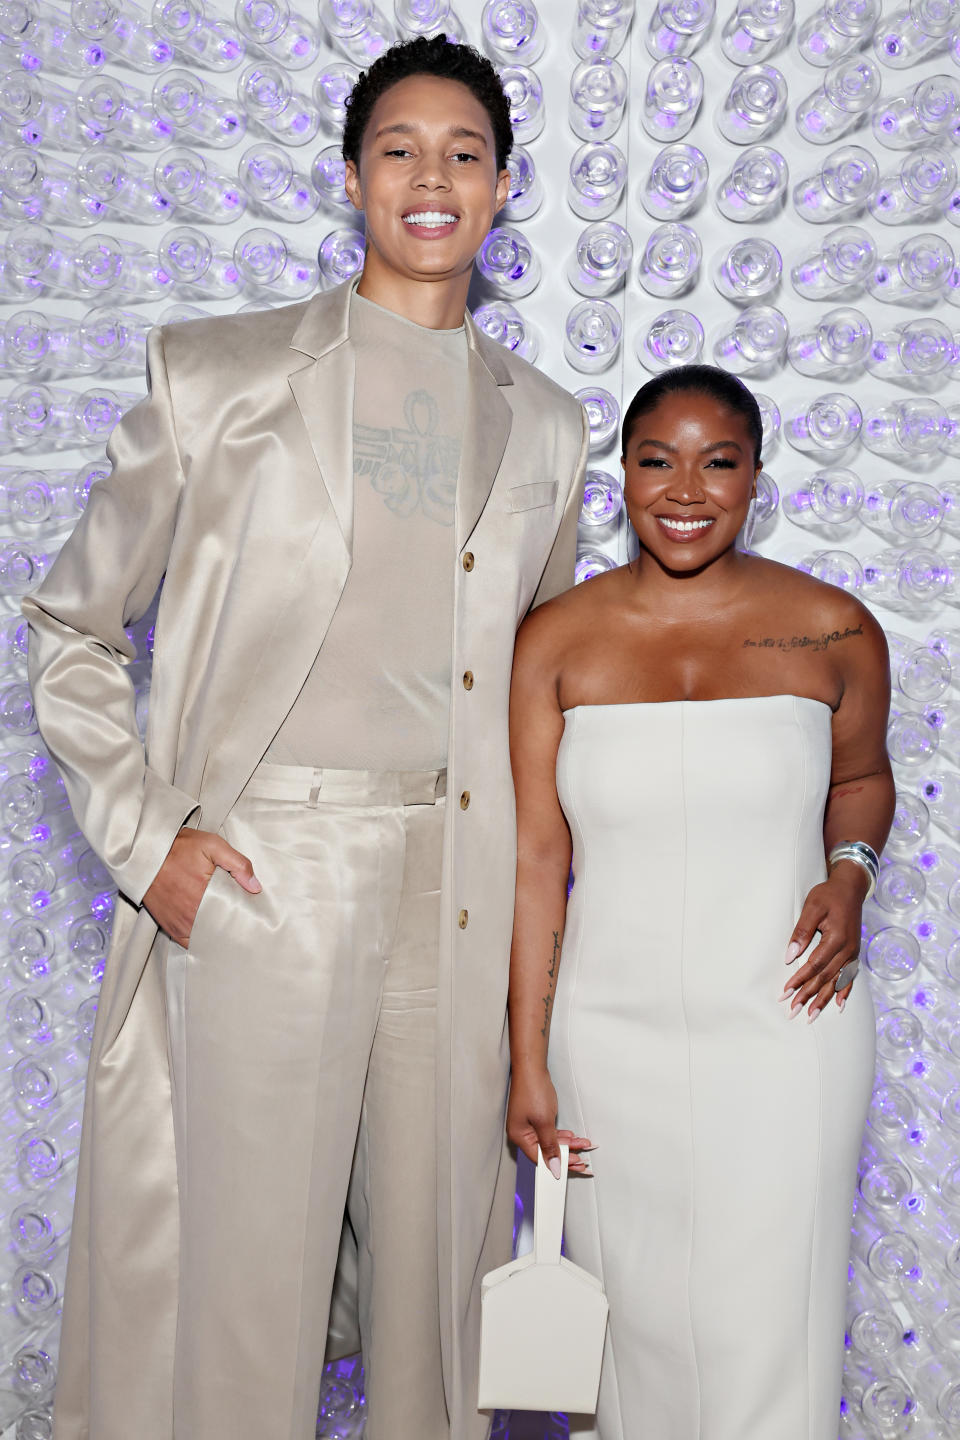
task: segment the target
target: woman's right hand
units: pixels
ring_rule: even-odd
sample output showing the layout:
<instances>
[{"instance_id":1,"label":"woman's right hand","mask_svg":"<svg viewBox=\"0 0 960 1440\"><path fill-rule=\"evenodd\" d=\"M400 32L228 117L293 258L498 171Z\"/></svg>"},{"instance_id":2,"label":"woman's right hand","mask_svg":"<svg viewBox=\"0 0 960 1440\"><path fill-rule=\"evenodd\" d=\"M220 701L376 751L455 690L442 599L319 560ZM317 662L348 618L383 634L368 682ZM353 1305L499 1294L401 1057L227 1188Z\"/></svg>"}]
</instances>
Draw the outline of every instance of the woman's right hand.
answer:
<instances>
[{"instance_id":1,"label":"woman's right hand","mask_svg":"<svg viewBox=\"0 0 960 1440\"><path fill-rule=\"evenodd\" d=\"M591 1175L587 1163L579 1154L594 1148L589 1139L574 1135L570 1130L557 1130L557 1096L547 1068L543 1066L533 1070L513 1071L507 1111L507 1137L533 1164L537 1163L539 1147L551 1171L558 1179L560 1172L560 1143L567 1144L570 1150L569 1171L573 1174Z\"/></svg>"}]
</instances>

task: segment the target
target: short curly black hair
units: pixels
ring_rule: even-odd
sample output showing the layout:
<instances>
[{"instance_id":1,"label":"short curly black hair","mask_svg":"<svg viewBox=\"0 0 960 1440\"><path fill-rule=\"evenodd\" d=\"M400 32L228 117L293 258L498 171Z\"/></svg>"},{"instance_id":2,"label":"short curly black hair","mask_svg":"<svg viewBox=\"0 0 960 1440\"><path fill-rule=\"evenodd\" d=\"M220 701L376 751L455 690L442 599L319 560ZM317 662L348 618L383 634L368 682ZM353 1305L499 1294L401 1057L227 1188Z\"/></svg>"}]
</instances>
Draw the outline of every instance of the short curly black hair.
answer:
<instances>
[{"instance_id":1,"label":"short curly black hair","mask_svg":"<svg viewBox=\"0 0 960 1440\"><path fill-rule=\"evenodd\" d=\"M431 38L419 37L393 46L381 54L358 79L347 101L342 143L343 158L358 166L363 136L376 102L385 91L398 82L413 75L425 74L456 81L466 86L487 111L493 131L498 172L505 168L513 143L509 104L497 71L490 61L471 46L450 42L442 34Z\"/></svg>"}]
</instances>

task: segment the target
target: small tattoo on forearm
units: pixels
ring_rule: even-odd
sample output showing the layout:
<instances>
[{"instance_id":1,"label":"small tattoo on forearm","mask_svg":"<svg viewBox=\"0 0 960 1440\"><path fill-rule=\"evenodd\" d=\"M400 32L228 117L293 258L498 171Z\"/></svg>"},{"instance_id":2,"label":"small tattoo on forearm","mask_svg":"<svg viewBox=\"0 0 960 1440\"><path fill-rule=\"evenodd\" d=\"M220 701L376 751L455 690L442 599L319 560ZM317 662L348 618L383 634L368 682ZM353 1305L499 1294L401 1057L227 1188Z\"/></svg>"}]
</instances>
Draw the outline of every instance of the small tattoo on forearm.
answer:
<instances>
[{"instance_id":1,"label":"small tattoo on forearm","mask_svg":"<svg viewBox=\"0 0 960 1440\"><path fill-rule=\"evenodd\" d=\"M743 648L752 648L773 649L781 651L790 651L808 648L817 653L825 650L831 645L863 634L862 623L856 627L848 627L841 631L822 632L817 635L769 636L758 639L744 639Z\"/></svg>"},{"instance_id":2,"label":"small tattoo on forearm","mask_svg":"<svg viewBox=\"0 0 960 1440\"><path fill-rule=\"evenodd\" d=\"M554 995L556 973L560 949L559 931L553 931L553 950L547 972L549 982L547 994L542 998L544 1013L543 1023L540 1032L542 1036L546 1037L551 1017Z\"/></svg>"},{"instance_id":3,"label":"small tattoo on forearm","mask_svg":"<svg viewBox=\"0 0 960 1440\"><path fill-rule=\"evenodd\" d=\"M836 799L858 794L863 791L864 787L861 783L861 785L850 785L836 791L831 798Z\"/></svg>"}]
</instances>

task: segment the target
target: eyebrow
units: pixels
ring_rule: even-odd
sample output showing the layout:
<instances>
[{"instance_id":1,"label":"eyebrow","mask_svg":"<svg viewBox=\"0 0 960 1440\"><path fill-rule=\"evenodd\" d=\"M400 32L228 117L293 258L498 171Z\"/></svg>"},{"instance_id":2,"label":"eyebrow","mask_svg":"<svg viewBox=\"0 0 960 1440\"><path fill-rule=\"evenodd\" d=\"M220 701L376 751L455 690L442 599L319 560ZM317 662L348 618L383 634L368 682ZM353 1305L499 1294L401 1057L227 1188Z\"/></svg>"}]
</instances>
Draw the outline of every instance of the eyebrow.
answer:
<instances>
[{"instance_id":1,"label":"eyebrow","mask_svg":"<svg viewBox=\"0 0 960 1440\"><path fill-rule=\"evenodd\" d=\"M412 123L399 122L379 128L376 134L376 139L393 134L411 135L419 132L422 128ZM464 126L455 126L448 129L447 133L450 138L463 139L472 139L486 146L488 142L484 134Z\"/></svg>"},{"instance_id":2,"label":"eyebrow","mask_svg":"<svg viewBox=\"0 0 960 1440\"><path fill-rule=\"evenodd\" d=\"M737 442L730 440L722 440L702 447L699 453L704 454L714 450L725 448L732 448L742 453L742 446ZM677 448L667 442L651 438L647 438L636 442L638 446L648 445L663 449L674 454L678 453Z\"/></svg>"}]
</instances>

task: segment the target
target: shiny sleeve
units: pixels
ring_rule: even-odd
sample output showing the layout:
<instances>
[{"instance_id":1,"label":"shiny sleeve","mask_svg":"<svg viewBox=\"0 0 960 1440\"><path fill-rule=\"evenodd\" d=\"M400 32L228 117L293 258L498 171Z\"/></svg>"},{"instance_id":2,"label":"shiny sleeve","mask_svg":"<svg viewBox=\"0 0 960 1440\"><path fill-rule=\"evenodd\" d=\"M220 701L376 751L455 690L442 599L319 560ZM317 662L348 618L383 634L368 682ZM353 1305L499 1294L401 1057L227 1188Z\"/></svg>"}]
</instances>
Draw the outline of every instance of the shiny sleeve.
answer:
<instances>
[{"instance_id":1,"label":"shiny sleeve","mask_svg":"<svg viewBox=\"0 0 960 1440\"><path fill-rule=\"evenodd\" d=\"M76 821L124 895L139 905L180 828L197 807L197 801L166 782L148 766L135 719L135 694L128 667L136 654L124 630L146 612L165 572L184 483L165 366L162 330L155 329L148 338L148 395L122 418L107 446L112 472L92 487L85 511L42 585L22 603L29 626L29 674L40 735L60 768Z\"/></svg>"},{"instance_id":2,"label":"shiny sleeve","mask_svg":"<svg viewBox=\"0 0 960 1440\"><path fill-rule=\"evenodd\" d=\"M582 426L581 447L558 531L530 609L534 608L573 586L576 560L577 528L582 505L590 434L586 411L581 408Z\"/></svg>"}]
</instances>

